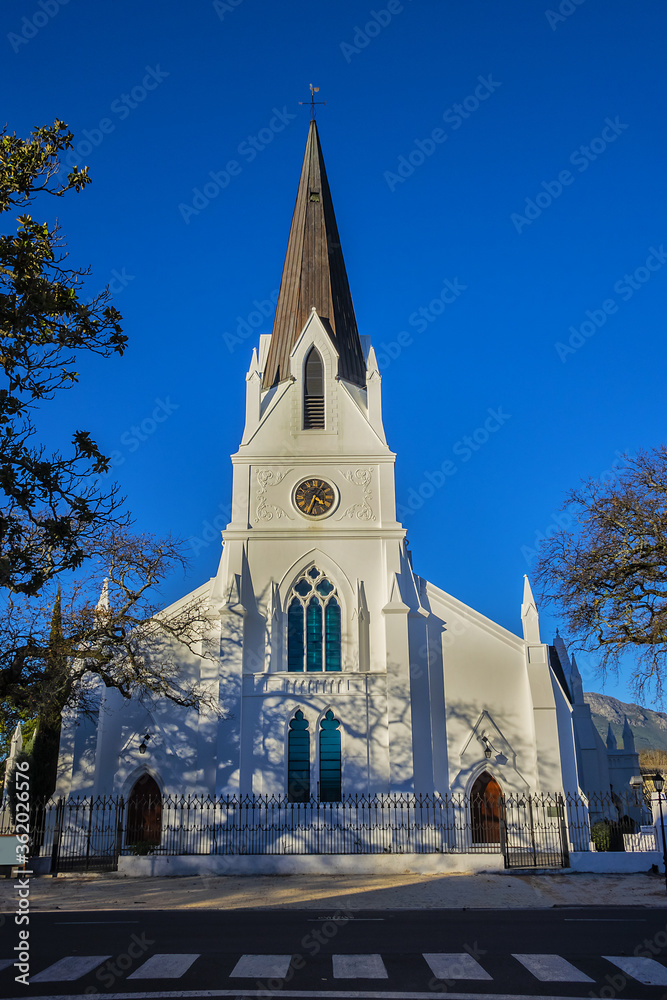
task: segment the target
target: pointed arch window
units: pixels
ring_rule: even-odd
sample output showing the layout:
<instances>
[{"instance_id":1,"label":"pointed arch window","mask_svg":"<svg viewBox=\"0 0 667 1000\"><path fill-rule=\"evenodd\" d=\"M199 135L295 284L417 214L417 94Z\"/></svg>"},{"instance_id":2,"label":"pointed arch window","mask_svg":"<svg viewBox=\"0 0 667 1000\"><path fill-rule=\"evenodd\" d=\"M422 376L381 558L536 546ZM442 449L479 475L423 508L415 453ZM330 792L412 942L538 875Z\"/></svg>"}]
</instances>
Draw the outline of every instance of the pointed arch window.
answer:
<instances>
[{"instance_id":1,"label":"pointed arch window","mask_svg":"<svg viewBox=\"0 0 667 1000\"><path fill-rule=\"evenodd\" d=\"M321 802L338 802L342 799L341 760L341 742L340 721L334 717L332 710L328 710L320 724L320 779L319 796Z\"/></svg>"},{"instance_id":2,"label":"pointed arch window","mask_svg":"<svg viewBox=\"0 0 667 1000\"><path fill-rule=\"evenodd\" d=\"M324 429L325 423L324 374L324 365L320 354L316 347L312 346L305 360L303 411L303 429Z\"/></svg>"},{"instance_id":3,"label":"pointed arch window","mask_svg":"<svg viewBox=\"0 0 667 1000\"><path fill-rule=\"evenodd\" d=\"M295 584L288 604L287 623L288 672L304 671L311 672L341 672L341 605L334 584L316 567L310 567Z\"/></svg>"},{"instance_id":4,"label":"pointed arch window","mask_svg":"<svg viewBox=\"0 0 667 1000\"><path fill-rule=\"evenodd\" d=\"M308 731L308 722L305 718L303 712L299 708L289 724L288 745L288 801L293 802L307 802L310 797L310 735Z\"/></svg>"}]
</instances>

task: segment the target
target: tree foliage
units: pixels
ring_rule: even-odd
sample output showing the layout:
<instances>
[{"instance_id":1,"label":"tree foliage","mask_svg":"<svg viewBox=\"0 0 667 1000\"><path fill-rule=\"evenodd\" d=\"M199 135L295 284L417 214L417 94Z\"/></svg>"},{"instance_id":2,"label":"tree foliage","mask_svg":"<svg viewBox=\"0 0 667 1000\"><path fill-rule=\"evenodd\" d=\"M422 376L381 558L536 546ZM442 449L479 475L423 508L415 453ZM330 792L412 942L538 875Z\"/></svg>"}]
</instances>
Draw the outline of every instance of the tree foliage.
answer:
<instances>
[{"instance_id":1,"label":"tree foliage","mask_svg":"<svg viewBox=\"0 0 667 1000\"><path fill-rule=\"evenodd\" d=\"M634 662L632 681L636 693L661 697L667 657L667 447L663 446L632 456L624 455L624 465L610 483L588 480L568 495L563 506L570 515L570 522L542 544L536 571L545 598L552 600L564 618L577 646L598 654L601 669L618 668L621 658L631 652Z\"/></svg>"},{"instance_id":2,"label":"tree foliage","mask_svg":"<svg viewBox=\"0 0 667 1000\"><path fill-rule=\"evenodd\" d=\"M81 351L106 357L123 353L127 339L121 331L120 318L107 289L91 299L83 295L83 281L89 271L69 267L59 226L37 221L24 211L36 198L48 195L60 198L69 191L81 192L90 182L86 167L74 167L63 180L59 175L61 154L72 146L73 136L59 120L50 126L34 129L27 140L0 130L0 213L20 211L12 226L0 233L0 364L6 380L0 389L0 488L5 496L0 515L0 585L15 593L35 594L59 572L80 566L88 544L101 530L122 524L117 489L100 486L99 475L108 471L108 462L86 430L73 431L71 454L48 454L35 440L34 409L79 378L74 366Z\"/></svg>"}]
</instances>

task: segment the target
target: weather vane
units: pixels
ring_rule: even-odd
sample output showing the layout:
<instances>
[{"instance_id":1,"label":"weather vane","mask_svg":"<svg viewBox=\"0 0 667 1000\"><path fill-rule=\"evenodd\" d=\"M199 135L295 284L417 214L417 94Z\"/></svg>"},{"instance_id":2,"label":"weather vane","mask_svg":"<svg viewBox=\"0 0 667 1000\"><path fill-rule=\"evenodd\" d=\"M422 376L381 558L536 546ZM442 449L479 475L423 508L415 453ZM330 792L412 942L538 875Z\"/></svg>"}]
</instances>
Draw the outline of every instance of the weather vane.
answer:
<instances>
[{"instance_id":1,"label":"weather vane","mask_svg":"<svg viewBox=\"0 0 667 1000\"><path fill-rule=\"evenodd\" d=\"M311 98L310 102L304 102L298 101L301 106L310 104L311 110L311 121L314 121L316 117L316 105L325 105L327 101L315 101L314 98L315 93L319 92L320 88L314 86L310 83Z\"/></svg>"}]
</instances>

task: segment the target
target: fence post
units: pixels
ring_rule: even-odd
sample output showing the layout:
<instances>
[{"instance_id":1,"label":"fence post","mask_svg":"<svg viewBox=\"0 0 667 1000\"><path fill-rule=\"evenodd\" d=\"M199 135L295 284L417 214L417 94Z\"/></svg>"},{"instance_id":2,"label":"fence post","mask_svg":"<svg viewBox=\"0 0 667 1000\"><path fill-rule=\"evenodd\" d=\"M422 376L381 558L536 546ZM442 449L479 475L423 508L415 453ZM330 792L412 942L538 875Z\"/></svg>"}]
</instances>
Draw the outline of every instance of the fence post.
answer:
<instances>
[{"instance_id":1,"label":"fence post","mask_svg":"<svg viewBox=\"0 0 667 1000\"><path fill-rule=\"evenodd\" d=\"M123 841L124 817L124 799L122 796L116 800L116 819L115 842L116 867L121 853Z\"/></svg>"},{"instance_id":2,"label":"fence post","mask_svg":"<svg viewBox=\"0 0 667 1000\"><path fill-rule=\"evenodd\" d=\"M63 823L65 803L64 798L59 797L56 807L56 815L51 857L51 874L55 877L58 873L61 833L62 822Z\"/></svg>"},{"instance_id":3,"label":"fence post","mask_svg":"<svg viewBox=\"0 0 667 1000\"><path fill-rule=\"evenodd\" d=\"M568 829L565 816L565 804L563 795L557 795L557 804L560 823L561 844L562 852L562 859L563 867L570 867L569 852L569 840Z\"/></svg>"}]
</instances>

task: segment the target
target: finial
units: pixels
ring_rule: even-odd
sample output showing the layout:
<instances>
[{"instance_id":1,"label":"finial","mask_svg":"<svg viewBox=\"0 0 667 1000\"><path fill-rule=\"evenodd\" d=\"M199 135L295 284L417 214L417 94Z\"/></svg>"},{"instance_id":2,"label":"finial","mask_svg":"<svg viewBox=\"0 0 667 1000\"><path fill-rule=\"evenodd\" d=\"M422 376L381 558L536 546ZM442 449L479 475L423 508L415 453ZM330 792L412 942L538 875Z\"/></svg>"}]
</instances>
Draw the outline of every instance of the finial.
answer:
<instances>
[{"instance_id":1,"label":"finial","mask_svg":"<svg viewBox=\"0 0 667 1000\"><path fill-rule=\"evenodd\" d=\"M317 93L321 89L310 84L309 85L311 93L311 98L310 102L305 102L299 101L299 104L303 106L309 104L311 108L311 121L315 121L316 117L316 105L326 105L326 101L314 101L314 94Z\"/></svg>"}]
</instances>

